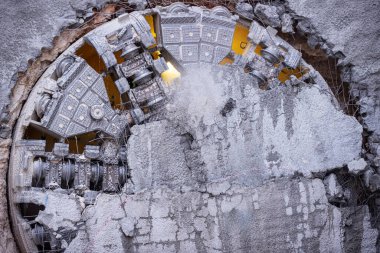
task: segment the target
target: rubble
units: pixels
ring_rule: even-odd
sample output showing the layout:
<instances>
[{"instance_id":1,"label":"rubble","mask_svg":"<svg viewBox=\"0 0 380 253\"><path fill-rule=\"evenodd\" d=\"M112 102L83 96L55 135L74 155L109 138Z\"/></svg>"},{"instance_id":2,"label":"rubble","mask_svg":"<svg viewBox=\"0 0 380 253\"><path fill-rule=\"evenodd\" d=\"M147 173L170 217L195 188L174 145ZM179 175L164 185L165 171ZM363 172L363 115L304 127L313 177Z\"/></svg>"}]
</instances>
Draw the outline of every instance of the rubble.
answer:
<instances>
[{"instance_id":1,"label":"rubble","mask_svg":"<svg viewBox=\"0 0 380 253\"><path fill-rule=\"evenodd\" d=\"M79 222L81 218L81 214L84 208L75 196L65 194L54 194L51 192L41 197L45 198L43 202L45 207L45 208L42 212L41 210L35 220L53 231L58 231L59 228L63 228L72 230L76 230L75 224Z\"/></svg>"},{"instance_id":2,"label":"rubble","mask_svg":"<svg viewBox=\"0 0 380 253\"><path fill-rule=\"evenodd\" d=\"M290 14L286 13L284 13L281 17L281 31L284 33L294 33L293 26L293 20Z\"/></svg>"},{"instance_id":3,"label":"rubble","mask_svg":"<svg viewBox=\"0 0 380 253\"><path fill-rule=\"evenodd\" d=\"M265 24L269 26L277 28L277 27L281 27L281 20L276 6L266 5L259 3L254 7L254 12L258 19Z\"/></svg>"},{"instance_id":4,"label":"rubble","mask_svg":"<svg viewBox=\"0 0 380 253\"><path fill-rule=\"evenodd\" d=\"M253 19L254 15L253 13L253 9L252 5L248 3L241 0L236 4L236 10L238 14L250 19Z\"/></svg>"},{"instance_id":5,"label":"rubble","mask_svg":"<svg viewBox=\"0 0 380 253\"><path fill-rule=\"evenodd\" d=\"M365 171L367 167L367 165L366 161L362 158L361 158L357 160L354 160L348 163L347 168L348 166L349 171L355 174L357 174L361 173Z\"/></svg>"}]
</instances>

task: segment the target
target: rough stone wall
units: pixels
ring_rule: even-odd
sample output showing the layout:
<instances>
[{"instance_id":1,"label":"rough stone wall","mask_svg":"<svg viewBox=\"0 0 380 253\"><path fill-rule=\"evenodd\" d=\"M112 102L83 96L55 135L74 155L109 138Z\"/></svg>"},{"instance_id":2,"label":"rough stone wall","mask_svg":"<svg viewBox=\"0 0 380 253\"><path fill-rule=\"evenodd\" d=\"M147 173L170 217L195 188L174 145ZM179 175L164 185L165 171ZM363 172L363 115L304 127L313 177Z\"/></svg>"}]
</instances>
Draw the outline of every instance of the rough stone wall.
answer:
<instances>
[{"instance_id":1,"label":"rough stone wall","mask_svg":"<svg viewBox=\"0 0 380 253\"><path fill-rule=\"evenodd\" d=\"M304 216L307 212L307 219L294 228L297 232L297 238L288 238L284 232L278 237L286 240L271 242L275 247L293 249L307 245L322 247L320 243L322 239L341 238L342 231L334 231L335 226L326 227L334 223L344 227L343 217L347 217L345 230L353 240L343 239L344 250L359 244L349 243L358 239L361 243L363 252L370 252L373 248L376 233L369 224L369 215L366 208L360 210L359 218L351 219L352 209L339 209L326 202L324 191L319 179L297 179L269 182L259 188L255 189L240 185L236 186L227 179L215 184L215 188L222 188L222 193L217 194L219 190L200 189L196 191L185 189L176 192L162 185L154 191L124 196L132 206L136 202L136 210L149 213L136 213L132 220L122 214L108 212L107 202L117 203L118 196L101 195L97 201L100 206L106 206L107 210L96 209L96 205L85 212L86 223L69 249L75 249L88 246L99 250L119 244L126 248L130 247L144 251L166 251L176 250L186 252L206 247L212 251L234 249L244 252L245 247L256 240L255 234L260 233L262 228L277 231L277 224L269 222L274 218L265 216L270 211L275 214L279 224L287 228L286 217L296 215ZM358 97L363 120L363 128L369 131L369 144L367 156L375 169L379 156L379 123L380 119L379 102L379 51L378 37L380 33L376 22L379 18L378 11L378 3L371 1L329 1L319 2L307 1L290 1L286 3L291 16L298 20L297 30L302 31L310 37L310 44L321 43L323 49L342 58L341 65L345 66L343 78L351 84L352 92ZM17 251L9 227L6 206L6 173L9 147L11 143L11 130L19 112L20 102L25 98L34 80L26 78L14 88L17 78L15 73L26 69L28 60L37 57L39 50L52 44L53 39L63 27L79 20L69 1L29 1L18 3L6 0L0 3L2 14L0 18L3 29L0 51L2 65L0 87L0 226L0 251L9 252ZM252 231L237 231L235 224L245 224L241 221L250 221L253 217L245 217L255 213L269 223L256 225ZM109 243L104 245L96 240L89 242L85 232L88 226L94 226L95 231L102 230L102 233L92 232L93 238L109 238ZM194 224L175 218L181 207L200 219L194 219ZM174 196L170 200L164 201L162 214L154 214L151 207L156 200L165 199L167 195ZM316 190L307 191L307 203L303 203L299 180L308 189L314 185ZM321 210L312 211L313 200L309 201L309 196L320 196ZM294 192L289 202L295 204L291 215L283 192ZM41 59L39 69L40 73L54 57ZM350 230L355 222L359 222L364 229L358 233ZM186 226L186 239L179 240L182 223ZM308 223L316 226L317 234L307 232ZM266 194L279 198L278 203L262 203L271 199ZM120 235L120 241L109 237L116 229ZM148 233L153 243L142 245ZM236 238L236 244L223 242L227 238ZM166 228L174 233L161 235L162 228ZM253 198L256 189L266 193ZM289 16L279 16L282 22L289 21ZM203 197L216 202L214 207L210 204ZM102 217L101 222L94 222L98 215ZM205 175L200 174L195 180L204 179ZM80 8L85 9L89 6L102 3L97 2ZM198 214L198 208L209 210ZM61 49L68 45L67 41L61 45ZM188 152L196 158L200 154ZM314 220L320 220L319 225L313 224ZM246 196L245 191L250 192L253 196ZM227 213L222 212L222 202L225 209ZM326 221L326 213L332 219ZM301 246L299 238L305 238ZM176 197L182 201L172 202ZM277 238L275 234L267 237ZM121 206L130 206L119 202ZM157 191L156 197L151 195ZM351 252L357 252L356 247ZM276 166L275 160L271 164Z\"/></svg>"},{"instance_id":2,"label":"rough stone wall","mask_svg":"<svg viewBox=\"0 0 380 253\"><path fill-rule=\"evenodd\" d=\"M379 39L380 29L377 25L380 21L379 11L380 7L380 3L371 1L349 1L341 2L332 0L323 2L303 0L301 1L288 1L287 6L294 14L295 19L298 19L297 30L305 33L308 37L308 41L311 46L319 46L326 51L329 55L334 56L339 59L338 63L342 68L342 72L341 76L342 80L350 84L350 91L353 97L358 101L360 118L363 126L366 131L366 138L368 135L368 143L366 147L366 157L373 168L378 171L380 164L380 151L379 147L380 139L380 93L379 84L380 76L379 72L380 68L380 50Z\"/></svg>"},{"instance_id":3,"label":"rough stone wall","mask_svg":"<svg viewBox=\"0 0 380 253\"><path fill-rule=\"evenodd\" d=\"M355 103L357 107L356 117L363 126L363 146L361 164L365 160L368 165L367 170L362 177L366 185L372 192L370 201L366 200L372 207L373 218L372 222L376 222L380 207L378 191L380 187L380 178L379 174L380 164L380 91L379 87L380 77L379 71L380 65L379 57L380 53L379 39L380 29L377 24L380 18L378 14L380 7L378 2L368 1L348 1L343 2L335 1L313 1L303 0L301 1L287 1L274 3L275 15L270 15L274 8L266 6L254 9L256 15L263 16L262 21L269 25L275 25L280 18L282 31L284 32L293 30L304 35L307 39L308 45L313 48L320 48L330 57L336 60L341 71L340 78L342 83L337 85L348 85L350 100L342 101L348 104ZM348 169L354 173L354 167L352 163L348 165ZM329 66L333 73L335 65ZM265 19L268 14L270 18ZM332 75L332 79L337 79Z\"/></svg>"},{"instance_id":4,"label":"rough stone wall","mask_svg":"<svg viewBox=\"0 0 380 253\"><path fill-rule=\"evenodd\" d=\"M302 86L297 92L288 87L265 91L251 87L252 80L242 80L241 72L227 68L215 68L217 79L210 78L211 70L203 65L202 69L195 69L182 79L180 86L175 87L163 121L132 127L132 135L128 141L128 161L131 171L131 179L128 185L127 194L117 197L99 196L95 206L85 209L91 214L89 219L86 213L86 226L68 248L69 252L77 249L102 252L109 247L114 251L151 252L264 252L270 247L270 251L298 251L311 252L317 249L321 252L374 252L378 233L370 224L368 207L339 208L329 203L324 183L321 179L313 179L313 174L325 173L358 157L361 149L361 128L354 118L346 115L333 106L330 93L321 91L318 84L312 87ZM110 230L97 237L93 231L99 230L101 225L92 221L102 219L101 224L113 222L113 238L121 238L112 241L102 238L109 238ZM104 217L102 209L111 203L116 206L118 217L112 216ZM221 113L230 99L235 101L226 114ZM292 157L303 162L304 166L289 163ZM313 136L318 136L319 144L313 143ZM297 143L286 147L281 145L293 141ZM279 112L270 112L276 107ZM305 176L294 177L297 173ZM327 157L332 153L334 157Z\"/></svg>"},{"instance_id":5,"label":"rough stone wall","mask_svg":"<svg viewBox=\"0 0 380 253\"><path fill-rule=\"evenodd\" d=\"M368 206L338 208L331 204L329 198L338 187L315 177L313 173L325 173L358 157L361 149L360 140L361 128L354 118L343 114L334 107L330 92L320 92L321 86L316 84L311 87L305 84L296 92L290 87L278 88L271 91L263 91L250 85L252 80L241 80L241 72L233 68L219 67L214 69L216 78L210 77L211 70L204 66L201 70L196 68L197 78L191 71L183 77L180 85L172 87L171 100L161 120L134 127L127 146L128 161L131 171L131 176L124 193L119 195L99 194L95 204L84 209L80 223L76 214L81 204L72 203L65 213L58 213L53 224L44 210L36 219L55 231L54 224L66 219L77 236L68 244L67 252L210 252L263 252L267 251L316 252L376 252L377 230L370 225ZM309 165L303 166L289 165L286 161L295 156ZM281 144L292 142L294 137L298 144L281 149ZM293 146L299 146L304 151L296 155L291 153ZM224 111L226 101L235 100L235 105ZM308 145L314 136L318 136L321 143ZM270 105L276 106L280 112L270 114ZM287 113L281 113L286 104L291 104ZM299 115L297 107L302 107L303 114ZM313 154L314 161L310 161L308 154ZM324 138L334 140L324 144ZM341 123L340 132L334 128ZM334 152L334 158L325 156ZM319 106L312 101L319 101ZM324 124L331 121L338 123ZM266 135L261 132L271 131ZM340 150L342 146L349 148ZM342 150L345 154L339 155Z\"/></svg>"},{"instance_id":6,"label":"rough stone wall","mask_svg":"<svg viewBox=\"0 0 380 253\"><path fill-rule=\"evenodd\" d=\"M7 188L6 184L9 154L12 139L12 129L20 112L22 106L30 90L43 72L56 57L81 35L108 19L111 15L98 15L92 21L82 25L78 28L62 32L63 28L71 24L83 21L83 15L91 11L94 6L101 8L107 1L80 1L83 5L75 7L71 5L73 1L53 1L49 2L43 1L26 1L18 2L7 0L0 2L0 23L2 28L0 52L2 66L0 70L0 193L0 252L18 252L10 228L7 206Z\"/></svg>"},{"instance_id":7,"label":"rough stone wall","mask_svg":"<svg viewBox=\"0 0 380 253\"><path fill-rule=\"evenodd\" d=\"M226 180L206 184L204 188L196 190L184 187L179 190L172 190L166 187L158 187L153 191L142 191L134 195L111 196L103 194L98 197L95 205L85 210L84 215L86 219L85 223L79 231L77 236L65 252L214 252L299 252L342 252L342 244L344 252L375 252L374 247L378 231L371 228L367 219L357 219L348 225L348 217L356 212L355 216L368 217L368 208L363 208L342 213L340 209L327 202L323 182L319 179L300 179L294 180L282 179L268 182L260 187L245 187L235 184L231 184ZM342 235L351 232L353 237L345 241ZM350 226L360 228L354 232L350 231ZM110 212L111 207L117 211ZM362 240L365 232L366 239Z\"/></svg>"},{"instance_id":8,"label":"rough stone wall","mask_svg":"<svg viewBox=\"0 0 380 253\"><path fill-rule=\"evenodd\" d=\"M197 146L206 168L208 181L227 176L241 174L247 179L252 179L251 184L273 177L288 176L299 173L309 177L316 173L330 170L344 165L359 156L361 149L361 126L353 117L349 117L336 109L332 103L333 97L322 85L301 85L297 91L284 86L268 91L263 91L250 85L253 81L248 77L232 68L216 68L210 69L203 65L201 70L197 68L190 70L188 74L191 78L185 77L174 95L173 102L169 106L167 118L192 135L197 142L193 145ZM234 101L233 105L225 115L221 112L229 101ZM216 79L210 78L212 71L216 72Z\"/></svg>"}]
</instances>

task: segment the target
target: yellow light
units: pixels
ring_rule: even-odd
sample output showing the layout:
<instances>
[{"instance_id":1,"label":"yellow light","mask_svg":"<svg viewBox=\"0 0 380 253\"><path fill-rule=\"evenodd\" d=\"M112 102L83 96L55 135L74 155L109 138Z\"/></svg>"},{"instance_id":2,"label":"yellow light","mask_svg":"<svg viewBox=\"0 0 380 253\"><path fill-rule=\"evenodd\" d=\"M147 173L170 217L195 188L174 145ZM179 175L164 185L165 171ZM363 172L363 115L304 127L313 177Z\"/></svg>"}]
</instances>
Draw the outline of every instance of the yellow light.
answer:
<instances>
[{"instance_id":1,"label":"yellow light","mask_svg":"<svg viewBox=\"0 0 380 253\"><path fill-rule=\"evenodd\" d=\"M164 71L161 75L162 78L166 84L171 85L174 81L174 80L178 79L181 75L179 71L169 62L167 62L168 68L168 70Z\"/></svg>"}]
</instances>

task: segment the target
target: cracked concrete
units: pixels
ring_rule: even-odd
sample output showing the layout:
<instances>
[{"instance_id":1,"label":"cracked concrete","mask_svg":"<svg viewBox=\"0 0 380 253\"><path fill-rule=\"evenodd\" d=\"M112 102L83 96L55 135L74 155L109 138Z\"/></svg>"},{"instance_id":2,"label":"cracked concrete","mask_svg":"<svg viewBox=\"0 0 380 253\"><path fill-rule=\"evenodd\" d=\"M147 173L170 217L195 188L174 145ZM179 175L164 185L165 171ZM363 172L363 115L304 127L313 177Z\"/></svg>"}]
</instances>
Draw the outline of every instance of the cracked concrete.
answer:
<instances>
[{"instance_id":1,"label":"cracked concrete","mask_svg":"<svg viewBox=\"0 0 380 253\"><path fill-rule=\"evenodd\" d=\"M245 252L255 249L259 252L268 250L268 244L272 252L280 250L314 252L317 248L321 252L376 252L375 244L379 232L371 226L369 211L366 206L338 208L328 202L327 195L336 194L333 189L327 193L321 180L313 178L315 173L324 172L347 165L355 173L362 173L366 168L354 160L360 159L362 128L354 118L345 115L334 107L330 93L317 86L303 88L296 94L286 87L265 93L251 86L249 79L240 80L232 73L231 77L221 76L217 83L207 79L207 89L199 83L197 88L206 89L202 97L182 87L177 96L182 98L171 102L181 110L175 111L169 106L165 121L134 127L128 148L133 187L121 195L99 195L94 206L87 207L81 215L82 207L68 197L67 202L77 207L73 217L67 217L69 206L64 207L65 212L55 212L60 202L52 196L45 210L39 214L39 220L54 230L61 226L77 228L79 234L68 244L66 252L175 252ZM378 80L379 54L376 18L377 3L350 1L342 3L330 0L326 2L296 1L286 3L293 17L299 18L297 30L320 36L310 36L310 43L321 43L329 53L345 56L340 62L350 74L344 75L351 85L352 93L359 98L364 128L372 133L369 140L373 162L379 155L379 128L380 114ZM20 63L36 57L42 47L50 46L53 38L63 26L74 23L81 8L71 9L67 0L53 6L39 1L16 4L4 0L2 20L6 27L4 38L18 43L2 43L1 49L4 65L1 69L0 101L0 116L5 123L9 118L4 106L9 104L8 95L16 80L14 72L25 69L26 65ZM6 215L0 217L0 249L5 252L16 252ZM10 126L0 127L0 168L7 167ZM7 214L5 195L5 170L1 169L0 194L0 213ZM283 32L292 32L289 16L281 13L275 19L275 26L282 27ZM236 107L223 116L220 112L231 97L236 101ZM83 10L100 2L84 1ZM289 178L298 172L309 178ZM230 81L249 85L229 86ZM168 160L162 157L169 152L174 159ZM186 107L178 101L188 102ZM19 19L9 18L21 15ZM162 142L163 137L170 141ZM193 140L186 138L190 134Z\"/></svg>"},{"instance_id":2,"label":"cracked concrete","mask_svg":"<svg viewBox=\"0 0 380 253\"><path fill-rule=\"evenodd\" d=\"M313 173L323 172L340 167L360 157L362 128L355 118L346 115L334 107L331 96L321 85L304 86L298 93L294 93L290 87L279 87L269 91L261 91L248 76L244 76L233 68L214 68L217 78L211 80L208 74L212 71L206 65L200 69L189 70L189 78L184 77L182 86L177 88L173 101L168 106L167 120L185 131L190 133L194 138L192 151L198 150L205 168L208 181L229 176L239 177L248 184L256 184L271 177L289 176L295 173L300 173L307 177L311 177ZM230 97L236 101L236 108L225 118L219 112ZM202 94L197 93L201 88Z\"/></svg>"},{"instance_id":3,"label":"cracked concrete","mask_svg":"<svg viewBox=\"0 0 380 253\"><path fill-rule=\"evenodd\" d=\"M133 127L131 131L131 136L128 141L127 150L128 163L131 171L131 176L133 180L133 186L136 191L146 188L150 188L162 185L170 187L177 187L183 185L192 185L195 183L191 178L191 173L186 164L185 156L180 144L181 137L170 124L163 122L155 122L144 125Z\"/></svg>"},{"instance_id":4,"label":"cracked concrete","mask_svg":"<svg viewBox=\"0 0 380 253\"><path fill-rule=\"evenodd\" d=\"M327 196L335 194L337 186L327 185L327 192L321 179L312 179L311 173L326 171L344 165L359 155L361 128L354 118L343 114L334 107L328 93L322 93L315 87L303 87L299 93L282 97L276 93L279 105L292 102L291 110L283 119L273 122L275 114L270 114L263 101L277 102L268 99L269 92L261 91L251 79L242 81L232 68L228 72L229 80L220 72L228 67L215 67L217 79L213 80L210 74L203 77L202 73L210 73L210 69L203 65L203 70L196 69L198 78L190 71L178 86L173 88L172 99L163 120L133 127L127 147L133 187L131 193L111 196L101 193L94 206L86 208L83 219L86 223L85 229L79 230L78 235L67 248L68 252L88 252L124 252L186 252L190 250L197 252L264 252L270 243L270 251L301 251L310 252L318 248L320 252L349 252L349 248L361 246L361 252L374 252L377 230L368 226L368 208L361 209L362 218L355 221L356 240L352 242L343 234L352 227L345 228L342 210L330 204ZM336 133L335 126L340 128L341 138L335 134L334 141L324 148L318 147L319 152L307 149L309 140L298 140L298 144L306 154L320 155L321 159L314 160L315 168L311 163L305 166L288 165L287 152L277 146L289 139L286 131L277 129L284 136L266 140L276 132L255 137L259 123L263 129L281 125L285 128L286 116L298 124L294 128L289 140L298 135L297 131L312 129L319 140L331 139L330 131ZM237 100L236 107L227 118L218 113L230 96ZM186 152L196 152L197 165L201 168L187 165ZM255 152L248 149L267 150L256 143L270 143L268 153L251 156ZM208 143L217 145L226 140L231 144L226 146L226 156ZM180 137L189 132L193 138L189 146L182 143ZM232 133L239 131L245 141L235 142ZM297 172L310 178L290 179L290 175ZM198 90L197 85L207 85L202 95L192 92ZM326 124L321 119L335 119L343 123ZM306 112L298 116L297 104L301 104ZM342 146L350 147L341 155L335 150ZM245 122L255 131L242 131ZM324 158L333 151L336 159L331 166L332 157ZM242 105L260 108L256 110L248 110ZM229 153L229 148L240 150L239 155L234 152ZM226 134L217 140L218 131ZM233 147L243 142L245 147ZM310 105L306 106L302 101L309 101ZM347 208L346 212L353 212L353 208ZM270 166L268 160L277 164ZM309 120L303 120L295 117L304 117ZM175 159L168 159L169 153ZM314 99L320 106L313 104ZM275 156L273 150L279 150Z\"/></svg>"},{"instance_id":5,"label":"cracked concrete","mask_svg":"<svg viewBox=\"0 0 380 253\"><path fill-rule=\"evenodd\" d=\"M380 142L379 135L380 137L380 107L379 103L380 91L378 83L380 79L379 71L380 67L380 49L378 41L380 32L378 27L379 17L378 13L379 3L371 1L347 1L343 3L335 1L329 1L321 3L312 1L288 1L287 6L293 14L294 18L298 20L297 30L308 35L308 43L312 46L318 45L330 55L338 58L338 63L342 68L341 80L350 84L350 93L352 97L356 99L359 107L359 118L365 130L368 141L366 145L366 158L374 170L378 170L380 164L378 163L380 155L377 149Z\"/></svg>"},{"instance_id":6,"label":"cracked concrete","mask_svg":"<svg viewBox=\"0 0 380 253\"><path fill-rule=\"evenodd\" d=\"M353 221L364 225L355 227L355 238L361 242L346 240L344 233L355 226L344 227L347 213L328 203L322 181L318 179L289 180L285 178L266 183L258 187L246 187L235 183L221 195L215 195L213 190L201 192L188 189L180 191L161 186L151 191L142 191L135 194L107 197L100 195L95 205L86 209L84 216L86 223L85 230L80 230L78 235L69 246L66 252L112 252L181 252L252 252L262 252L267 250L269 244L272 251L300 251L311 252L318 248L320 252L350 252L344 250L360 245L362 252L375 252L374 244L378 231L369 227L367 207L357 210L363 218ZM113 201L106 203L117 203L112 212L105 210L103 197ZM223 188L226 181L209 183L214 185L211 189L219 186ZM125 199L124 212L119 199ZM133 207L144 206L149 208L131 208L127 211L127 206ZM157 215L157 205L161 211ZM126 226L129 232L125 232Z\"/></svg>"},{"instance_id":7,"label":"cracked concrete","mask_svg":"<svg viewBox=\"0 0 380 253\"><path fill-rule=\"evenodd\" d=\"M75 196L68 195L64 193L62 194L56 194L52 192L44 194L41 194L43 199L39 204L46 206L44 210L39 212L38 216L36 217L36 221L44 225L54 231L56 231L60 228L67 228L71 230L76 230L74 225L79 222L81 217L81 213L85 206L81 206L78 200Z\"/></svg>"}]
</instances>

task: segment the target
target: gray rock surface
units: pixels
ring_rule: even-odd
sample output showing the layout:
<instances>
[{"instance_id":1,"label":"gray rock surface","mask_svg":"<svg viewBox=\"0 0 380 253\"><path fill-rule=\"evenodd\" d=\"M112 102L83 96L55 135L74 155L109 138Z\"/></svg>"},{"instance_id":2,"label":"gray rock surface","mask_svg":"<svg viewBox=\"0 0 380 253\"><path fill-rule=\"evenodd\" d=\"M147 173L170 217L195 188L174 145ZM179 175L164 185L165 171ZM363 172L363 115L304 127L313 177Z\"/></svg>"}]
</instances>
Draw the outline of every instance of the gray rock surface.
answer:
<instances>
[{"instance_id":1,"label":"gray rock surface","mask_svg":"<svg viewBox=\"0 0 380 253\"><path fill-rule=\"evenodd\" d=\"M257 18L265 24L269 26L276 27L280 27L281 25L281 21L280 16L278 12L278 10L276 6L268 5L266 5L259 3L255 6L254 11L254 12Z\"/></svg>"},{"instance_id":2,"label":"gray rock surface","mask_svg":"<svg viewBox=\"0 0 380 253\"><path fill-rule=\"evenodd\" d=\"M133 186L136 191L146 188L163 185L170 187L170 188L185 185L192 185L195 183L191 179L191 172L187 166L186 161L181 142L181 136L167 122L154 122L149 124L133 126L127 148L127 154L129 167L131 171L131 176L133 180Z\"/></svg>"},{"instance_id":3,"label":"gray rock surface","mask_svg":"<svg viewBox=\"0 0 380 253\"><path fill-rule=\"evenodd\" d=\"M48 3L42 0L15 1L9 0L0 1L0 7L1 13L0 18L0 22L2 29L0 40L1 44L0 49L0 53L2 65L0 69L0 120L5 117L5 107L9 102L9 95L11 90L17 79L17 72L22 72L26 70L28 66L28 61L31 61L41 54L41 50L51 47L54 37L60 34L63 28L78 22L77 15L78 10L82 12L91 11L92 6L100 9L104 4L112 1L104 0L82 0L78 1L66 0L52 1Z\"/></svg>"},{"instance_id":4,"label":"gray rock surface","mask_svg":"<svg viewBox=\"0 0 380 253\"><path fill-rule=\"evenodd\" d=\"M0 3L1 16L0 14L0 23L2 27L2 31L0 39L1 44L0 51L2 66L0 69L0 117L3 109L9 102L9 93L17 77L11 78L19 71L26 71L28 60L32 60L40 54L42 48L47 48L51 46L53 37L58 35L61 29L66 26L76 22L75 10L70 5L68 0L57 1L53 4L46 4L46 1L27 1L17 2L9 0L5 0Z\"/></svg>"},{"instance_id":5,"label":"gray rock surface","mask_svg":"<svg viewBox=\"0 0 380 253\"><path fill-rule=\"evenodd\" d=\"M236 9L237 13L245 17L252 19L254 16L253 9L252 5L248 3L243 1L239 1L236 5Z\"/></svg>"},{"instance_id":6,"label":"gray rock surface","mask_svg":"<svg viewBox=\"0 0 380 253\"><path fill-rule=\"evenodd\" d=\"M254 179L257 187L233 184L238 181L228 173L231 168L244 178L245 172L256 174L247 169L241 173L239 165L248 163L244 160L236 159L238 153L251 158L262 168L275 168L266 175L287 175L289 166L291 172L305 171L305 175L321 170L331 169L357 158L359 142L353 143L360 129L354 120L327 106L318 115L319 102L313 100L313 96L322 97L324 106L329 95L317 92L314 88L303 88L299 94L290 94L286 92L272 103L280 105L272 108L257 106L277 97L276 90L260 95L255 94L256 90L244 87L242 92L233 90L237 107L227 114L227 120L218 114L226 101L217 99L226 95L218 91L208 90L209 98L201 97L200 106L186 116L193 115L189 125L154 123L136 131L146 132L159 139L152 126L157 127L159 133L174 138L164 145L181 161L181 170L192 170L183 176L200 175L194 179L202 185L194 191L186 187L174 190L167 188L164 183L176 189L182 181L175 177L174 183L163 180L161 185L150 184L153 190L137 192L133 195L99 195L96 205L86 208L81 217L87 225L80 227L77 237L68 246L67 252L115 252L127 250L142 252L213 252L230 251L243 252L251 247L264 250L273 244L273 250L305 251L338 252L355 249L362 252L375 252L375 243L378 232L370 226L368 208L356 210L336 208L328 203L322 182L318 179L281 179L260 185L265 178ZM365 128L375 133L380 133L379 72L379 5L376 1L296 1L288 1L289 7L297 17L306 19L304 28L318 34L325 49L333 53L342 52L345 57L341 63L354 65L344 78L351 83L353 95L359 96ZM15 80L14 75L18 70L25 70L27 61L36 57L41 48L49 46L62 27L75 21L79 7L72 8L69 1L27 1L17 2L5 0L0 3L2 32L0 51L2 66L0 70L0 118L6 120L3 107L9 104L8 96ZM0 227L0 252L15 252L15 245L9 230L5 195L6 187L5 176L10 140L2 140L10 135L11 130L0 127ZM318 133L318 124L335 125L334 116L345 123L343 129L350 128L347 132L335 129L331 143L326 142L332 133L323 133L325 144L316 145L316 139L298 137ZM313 114L313 121L289 121L289 118L304 120L306 116L299 113L289 116L285 101L294 101L293 109L305 107ZM308 150L313 147L318 155L313 157L308 153L282 146L279 140L286 140L288 135ZM261 137L246 135L238 127L257 126L256 120L265 121L265 128L251 129L253 134L257 131L262 133ZM179 138L190 133L196 139L186 149ZM242 94L253 95L255 113L241 98ZM152 169L163 170L159 163L162 152L155 156L155 163L150 167L140 167L148 171ZM310 166L292 163L293 154L302 155ZM380 177L376 174L368 180L373 189L380 189ZM277 146L256 153L251 142L257 137L256 145ZM329 144L344 146L347 156L334 152ZM83 10L93 5L96 1L70 1L84 5ZM283 16L279 19L273 14L275 25L284 25ZM183 157L174 147L184 150L186 167L182 167ZM136 139L134 146L146 150L146 143L139 143ZM204 165L206 174L193 170ZM223 120L215 132L210 126ZM300 102L309 98L315 107ZM135 158L143 161L147 154L138 154ZM211 145L212 138L216 138L221 146ZM175 164L173 160L166 173L172 171ZM216 157L220 164L214 165L210 162ZM380 143L375 135L370 143ZM334 157L323 157L332 150ZM136 177L142 177L142 172L134 171ZM335 141L336 130L342 136ZM150 185L140 182L140 189ZM199 108L202 116L194 116ZM273 150L281 154L281 164L277 155ZM265 134L268 142L261 144ZM231 135L224 135L227 130L232 131ZM219 130L221 135L212 137ZM203 165L201 158L209 162ZM201 111L207 105L208 111ZM252 122L246 118L252 115ZM251 167L254 172L259 168ZM350 220L350 215L357 218ZM256 223L258 217L262 222Z\"/></svg>"},{"instance_id":7,"label":"gray rock surface","mask_svg":"<svg viewBox=\"0 0 380 253\"><path fill-rule=\"evenodd\" d=\"M313 44L318 44L331 55L335 55L340 58L339 63L343 68L341 76L342 80L350 84L350 91L352 95L358 102L364 129L369 132L370 136L368 145L370 149L376 149L380 142L380 72L380 44L378 43L380 34L380 27L377 25L380 21L380 17L379 13L380 5L379 1L373 1L369 0L359 1L352 0L343 2L331 0L325 1L297 0L295 1L287 1L287 5L292 12L294 17L298 19L298 29L309 35L309 41ZM380 154L372 151L366 155L372 166L378 168L380 165L375 160L379 160Z\"/></svg>"},{"instance_id":8,"label":"gray rock surface","mask_svg":"<svg viewBox=\"0 0 380 253\"><path fill-rule=\"evenodd\" d=\"M360 159L349 162L347 166L350 172L355 173L353 174L357 174L363 172L364 172L367 167L367 165L366 161L362 158L360 158Z\"/></svg>"},{"instance_id":9,"label":"gray rock surface","mask_svg":"<svg viewBox=\"0 0 380 253\"><path fill-rule=\"evenodd\" d=\"M183 77L183 82L173 95L174 99L168 106L167 120L184 131L190 133L194 139L191 149L191 153L198 152L199 163L203 166L208 180L218 179L229 176L240 177L248 184L253 185L271 177L288 176L298 172L308 177L314 173L327 171L342 166L359 157L361 150L361 136L362 128L355 118L346 115L334 107L330 94L317 85L309 87L304 85L298 93L294 93L290 87L279 87L269 91L261 91L251 78L235 69L223 67L211 69L205 65L201 67L189 70L188 76ZM226 103L231 98L236 101L236 107L224 117L220 112ZM210 74L213 70L217 74L214 80Z\"/></svg>"},{"instance_id":10,"label":"gray rock surface","mask_svg":"<svg viewBox=\"0 0 380 253\"><path fill-rule=\"evenodd\" d=\"M209 183L206 191L202 192L189 189L180 191L161 186L152 191L141 191L133 195L107 196L101 195L94 206L86 209L84 213L86 224L84 228L69 246L67 252L134 252L266 252L269 246L271 251L336 252L344 252L354 246L365 252L374 252L377 231L368 226L368 208L358 209L352 226L344 227L345 218L352 214L354 210L348 209L343 211L328 203L322 181L318 179L289 180L285 178L273 182L269 182L259 187L244 187L233 183L228 189L223 185L227 181L213 182L211 189L219 188L224 189L222 193L217 195L209 191ZM352 242L345 237L346 230L358 241ZM351 227L358 229L355 234L350 231ZM113 212L109 211L111 202Z\"/></svg>"}]
</instances>

